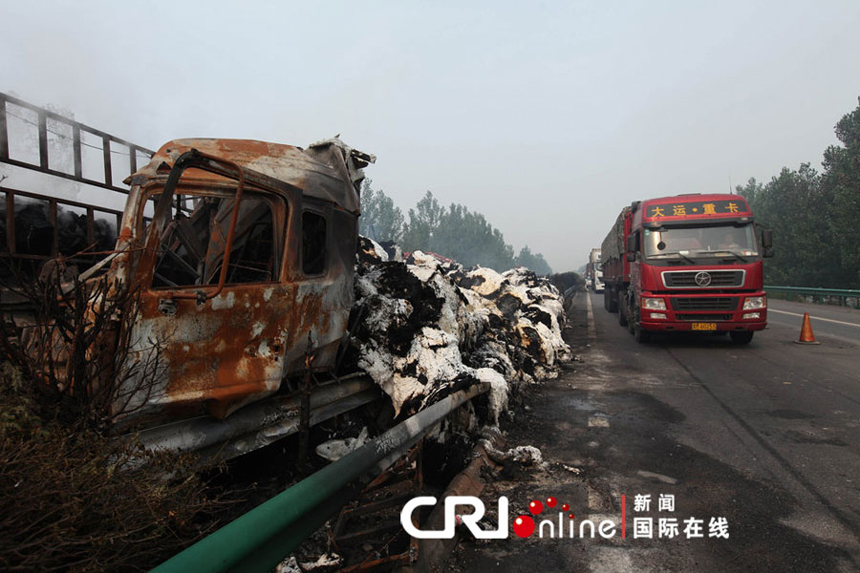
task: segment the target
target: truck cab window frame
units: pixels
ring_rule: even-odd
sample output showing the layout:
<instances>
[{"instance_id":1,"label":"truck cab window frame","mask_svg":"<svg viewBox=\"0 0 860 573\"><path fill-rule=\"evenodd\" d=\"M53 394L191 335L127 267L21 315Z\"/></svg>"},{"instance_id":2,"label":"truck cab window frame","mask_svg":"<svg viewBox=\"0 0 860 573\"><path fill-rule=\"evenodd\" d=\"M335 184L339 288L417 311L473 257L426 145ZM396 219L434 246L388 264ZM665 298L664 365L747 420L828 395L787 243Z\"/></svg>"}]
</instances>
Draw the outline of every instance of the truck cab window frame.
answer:
<instances>
[{"instance_id":1,"label":"truck cab window frame","mask_svg":"<svg viewBox=\"0 0 860 573\"><path fill-rule=\"evenodd\" d=\"M228 187L185 186L177 190L171 205L171 215L160 240L150 288L154 290L173 289L191 289L218 284L235 193ZM277 195L248 189L242 198L234 243L230 254L226 284L271 284L279 281L285 235L283 221L287 220L288 206L286 200ZM149 225L141 210L137 218L141 238L145 236ZM147 193L142 206L161 193L160 187L156 187Z\"/></svg>"},{"instance_id":2,"label":"truck cab window frame","mask_svg":"<svg viewBox=\"0 0 860 573\"><path fill-rule=\"evenodd\" d=\"M324 213L313 210L306 209L302 211L301 224L301 271L306 276L320 276L326 273L328 266L328 220Z\"/></svg>"}]
</instances>

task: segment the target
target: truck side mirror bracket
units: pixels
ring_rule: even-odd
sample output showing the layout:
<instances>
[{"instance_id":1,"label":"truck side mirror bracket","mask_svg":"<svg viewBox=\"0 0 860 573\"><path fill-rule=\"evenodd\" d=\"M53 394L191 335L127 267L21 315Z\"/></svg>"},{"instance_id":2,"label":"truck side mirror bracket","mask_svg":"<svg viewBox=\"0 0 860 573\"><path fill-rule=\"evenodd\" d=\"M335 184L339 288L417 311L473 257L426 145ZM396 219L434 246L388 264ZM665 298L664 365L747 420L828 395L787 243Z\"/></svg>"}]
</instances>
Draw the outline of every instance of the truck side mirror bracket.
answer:
<instances>
[{"instance_id":1,"label":"truck side mirror bracket","mask_svg":"<svg viewBox=\"0 0 860 573\"><path fill-rule=\"evenodd\" d=\"M627 238L626 247L626 251L629 253L633 253L638 252L639 248L639 233L635 232L630 234Z\"/></svg>"}]
</instances>

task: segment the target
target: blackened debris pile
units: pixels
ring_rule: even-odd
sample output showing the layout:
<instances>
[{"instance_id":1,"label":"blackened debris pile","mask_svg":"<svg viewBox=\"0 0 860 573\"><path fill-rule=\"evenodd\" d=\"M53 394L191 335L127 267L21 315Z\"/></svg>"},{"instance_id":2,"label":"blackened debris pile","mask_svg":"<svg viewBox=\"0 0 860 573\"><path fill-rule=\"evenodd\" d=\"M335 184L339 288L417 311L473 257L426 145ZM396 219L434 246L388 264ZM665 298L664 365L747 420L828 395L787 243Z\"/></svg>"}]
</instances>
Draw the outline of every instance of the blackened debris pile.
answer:
<instances>
[{"instance_id":1,"label":"blackened debris pile","mask_svg":"<svg viewBox=\"0 0 860 573\"><path fill-rule=\"evenodd\" d=\"M362 237L355 288L356 300L354 311L353 345L357 351L358 363L391 398L397 415L408 415L424 408L453 392L480 382L490 382L489 410L493 423L506 408L510 386L556 377L558 362L568 359L570 350L561 337L564 316L562 296L554 286L525 268L516 268L503 273L480 267L469 269L441 257L416 251L403 262L390 259L380 245Z\"/></svg>"}]
</instances>

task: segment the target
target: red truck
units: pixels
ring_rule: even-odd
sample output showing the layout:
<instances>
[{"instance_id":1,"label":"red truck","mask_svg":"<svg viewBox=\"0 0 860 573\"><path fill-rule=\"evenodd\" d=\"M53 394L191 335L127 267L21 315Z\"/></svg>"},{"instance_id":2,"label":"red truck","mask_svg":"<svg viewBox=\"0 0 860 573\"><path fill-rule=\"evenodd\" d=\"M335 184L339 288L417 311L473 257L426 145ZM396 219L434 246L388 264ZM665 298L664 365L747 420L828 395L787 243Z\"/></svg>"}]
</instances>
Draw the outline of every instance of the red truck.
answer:
<instances>
[{"instance_id":1,"label":"red truck","mask_svg":"<svg viewBox=\"0 0 860 573\"><path fill-rule=\"evenodd\" d=\"M683 332L728 333L735 344L749 344L755 331L766 328L767 310L766 294L763 290L763 258L772 256L772 234L765 228L757 235L752 211L742 196L727 194L691 194L636 201L623 209L602 245L605 309L610 312L618 312L620 325L627 326L638 342L647 342L654 332Z\"/></svg>"}]
</instances>

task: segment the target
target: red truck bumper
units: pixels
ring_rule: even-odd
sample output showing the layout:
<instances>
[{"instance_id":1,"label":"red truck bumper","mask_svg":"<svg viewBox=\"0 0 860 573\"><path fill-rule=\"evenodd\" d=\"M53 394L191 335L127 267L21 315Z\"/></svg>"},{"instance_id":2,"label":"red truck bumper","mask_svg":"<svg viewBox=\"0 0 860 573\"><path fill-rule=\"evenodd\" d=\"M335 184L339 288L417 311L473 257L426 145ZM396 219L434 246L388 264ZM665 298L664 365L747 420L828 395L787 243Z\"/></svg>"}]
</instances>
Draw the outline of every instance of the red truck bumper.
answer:
<instances>
[{"instance_id":1,"label":"red truck bumper","mask_svg":"<svg viewBox=\"0 0 860 573\"><path fill-rule=\"evenodd\" d=\"M640 322L642 330L656 332L703 332L757 331L765 329L767 322L767 308L757 308L743 309L745 299L755 297L766 297L764 292L757 293L707 295L671 295L663 296L648 294L647 298L664 298L666 308L661 310L640 308Z\"/></svg>"}]
</instances>

